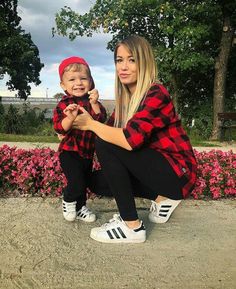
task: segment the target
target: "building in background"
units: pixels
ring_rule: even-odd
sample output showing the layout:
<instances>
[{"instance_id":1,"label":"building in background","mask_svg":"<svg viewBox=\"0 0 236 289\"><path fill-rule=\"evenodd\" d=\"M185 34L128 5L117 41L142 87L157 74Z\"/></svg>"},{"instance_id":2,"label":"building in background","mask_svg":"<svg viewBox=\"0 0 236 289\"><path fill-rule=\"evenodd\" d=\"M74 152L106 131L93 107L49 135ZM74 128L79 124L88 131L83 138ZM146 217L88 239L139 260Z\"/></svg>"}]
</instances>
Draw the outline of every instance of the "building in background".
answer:
<instances>
[{"instance_id":1,"label":"building in background","mask_svg":"<svg viewBox=\"0 0 236 289\"><path fill-rule=\"evenodd\" d=\"M58 100L54 98L44 98L28 97L27 100L19 99L21 98L12 97L0 96L0 103L7 109L9 106L11 104L20 108L22 108L24 104L28 104L30 108L31 107L37 109L41 111L44 110L45 112L45 118L50 119L51 119L53 114L53 110L56 106L58 102ZM99 101L101 102L106 109L108 114L110 115L114 109L115 101L115 100L100 99Z\"/></svg>"}]
</instances>

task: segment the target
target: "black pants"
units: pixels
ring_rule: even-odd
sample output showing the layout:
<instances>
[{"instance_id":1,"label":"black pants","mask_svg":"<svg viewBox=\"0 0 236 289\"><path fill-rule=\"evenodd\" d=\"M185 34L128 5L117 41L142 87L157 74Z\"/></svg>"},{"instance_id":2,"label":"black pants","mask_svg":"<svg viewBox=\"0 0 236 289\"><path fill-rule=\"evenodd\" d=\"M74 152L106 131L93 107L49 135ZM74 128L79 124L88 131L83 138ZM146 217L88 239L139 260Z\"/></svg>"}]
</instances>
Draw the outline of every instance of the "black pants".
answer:
<instances>
[{"instance_id":1,"label":"black pants","mask_svg":"<svg viewBox=\"0 0 236 289\"><path fill-rule=\"evenodd\" d=\"M114 195L121 216L124 220L129 221L138 219L134 197L134 196L155 200L158 195L164 196L173 199L182 199L182 187L186 181L182 178L179 178L174 171L167 160L159 153L152 149L145 148L135 151L128 151L115 145L106 142L98 138L96 142L96 150L99 161L101 163L102 171L94 172L89 184L91 190L100 195Z\"/></svg>"},{"instance_id":2,"label":"black pants","mask_svg":"<svg viewBox=\"0 0 236 289\"><path fill-rule=\"evenodd\" d=\"M83 159L77 152L69 151L63 151L59 156L61 166L64 174L65 174L67 181L67 186L63 190L63 197L66 202L70 202L77 201L76 209L79 210L82 206L86 204L86 189L88 185L89 179L91 178L92 166L92 159Z\"/></svg>"}]
</instances>

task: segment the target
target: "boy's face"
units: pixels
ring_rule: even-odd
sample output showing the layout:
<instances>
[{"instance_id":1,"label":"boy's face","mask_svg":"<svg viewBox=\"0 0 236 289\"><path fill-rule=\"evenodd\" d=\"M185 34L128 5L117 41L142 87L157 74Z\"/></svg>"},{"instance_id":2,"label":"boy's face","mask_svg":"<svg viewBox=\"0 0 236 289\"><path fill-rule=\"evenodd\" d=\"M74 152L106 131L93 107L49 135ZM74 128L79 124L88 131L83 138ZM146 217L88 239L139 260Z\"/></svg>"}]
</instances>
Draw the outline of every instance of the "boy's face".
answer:
<instances>
[{"instance_id":1,"label":"boy's face","mask_svg":"<svg viewBox=\"0 0 236 289\"><path fill-rule=\"evenodd\" d=\"M68 71L64 71L60 85L61 85L62 89L72 96L81 97L85 95L90 90L91 84L91 80L86 69L86 66L79 71L70 70Z\"/></svg>"}]
</instances>

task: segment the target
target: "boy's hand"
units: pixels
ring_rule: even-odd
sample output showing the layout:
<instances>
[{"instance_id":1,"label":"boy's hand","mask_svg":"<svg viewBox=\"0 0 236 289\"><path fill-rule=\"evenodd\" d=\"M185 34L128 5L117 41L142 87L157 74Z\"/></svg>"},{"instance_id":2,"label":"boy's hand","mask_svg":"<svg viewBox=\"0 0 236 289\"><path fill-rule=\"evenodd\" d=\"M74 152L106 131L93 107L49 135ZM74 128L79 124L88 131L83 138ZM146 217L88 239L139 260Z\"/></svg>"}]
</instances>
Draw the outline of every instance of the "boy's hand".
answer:
<instances>
[{"instance_id":1,"label":"boy's hand","mask_svg":"<svg viewBox=\"0 0 236 289\"><path fill-rule=\"evenodd\" d=\"M63 111L63 112L69 119L73 121L75 119L78 114L79 109L79 105L75 104L69 104Z\"/></svg>"},{"instance_id":2,"label":"boy's hand","mask_svg":"<svg viewBox=\"0 0 236 289\"><path fill-rule=\"evenodd\" d=\"M62 141L65 137L66 136L58 133L57 132L57 136L60 141Z\"/></svg>"},{"instance_id":3,"label":"boy's hand","mask_svg":"<svg viewBox=\"0 0 236 289\"><path fill-rule=\"evenodd\" d=\"M99 97L99 94L97 89L94 89L88 92L89 96L89 100L90 104L96 104Z\"/></svg>"}]
</instances>

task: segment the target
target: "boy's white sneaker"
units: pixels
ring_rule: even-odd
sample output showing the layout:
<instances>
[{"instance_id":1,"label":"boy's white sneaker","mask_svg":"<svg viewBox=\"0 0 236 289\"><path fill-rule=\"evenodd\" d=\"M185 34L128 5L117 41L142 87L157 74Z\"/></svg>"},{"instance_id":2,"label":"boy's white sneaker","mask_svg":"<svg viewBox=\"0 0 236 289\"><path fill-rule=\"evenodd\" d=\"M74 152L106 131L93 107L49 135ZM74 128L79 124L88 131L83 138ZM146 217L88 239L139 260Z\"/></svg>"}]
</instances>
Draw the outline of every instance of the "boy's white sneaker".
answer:
<instances>
[{"instance_id":1,"label":"boy's white sneaker","mask_svg":"<svg viewBox=\"0 0 236 289\"><path fill-rule=\"evenodd\" d=\"M111 220L107 223L103 224L101 227L97 227L92 229L90 235L91 238L97 241L105 243L138 243L145 242L146 238L146 231L142 221L140 227L136 229L132 229L128 227L119 215L115 214Z\"/></svg>"},{"instance_id":2,"label":"boy's white sneaker","mask_svg":"<svg viewBox=\"0 0 236 289\"><path fill-rule=\"evenodd\" d=\"M149 219L151 222L156 223L166 223L169 219L171 215L175 209L179 204L181 201L182 200L177 200L167 199L162 201L159 203L154 202L156 201L151 201L152 203L150 208Z\"/></svg>"},{"instance_id":3,"label":"boy's white sneaker","mask_svg":"<svg viewBox=\"0 0 236 289\"><path fill-rule=\"evenodd\" d=\"M85 222L94 222L96 219L96 215L90 210L85 206L83 206L78 212L77 210L77 214L76 219L81 220Z\"/></svg>"},{"instance_id":4,"label":"boy's white sneaker","mask_svg":"<svg viewBox=\"0 0 236 289\"><path fill-rule=\"evenodd\" d=\"M76 201L72 202L65 202L63 199L62 201L63 215L65 219L65 220L70 221L74 221L76 218L76 203L77 203Z\"/></svg>"}]
</instances>

